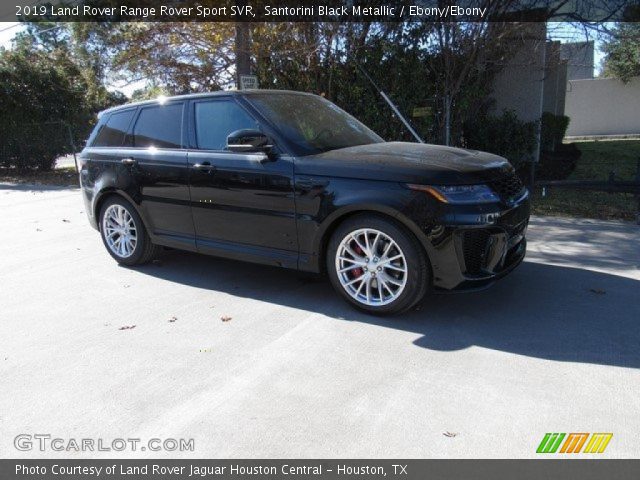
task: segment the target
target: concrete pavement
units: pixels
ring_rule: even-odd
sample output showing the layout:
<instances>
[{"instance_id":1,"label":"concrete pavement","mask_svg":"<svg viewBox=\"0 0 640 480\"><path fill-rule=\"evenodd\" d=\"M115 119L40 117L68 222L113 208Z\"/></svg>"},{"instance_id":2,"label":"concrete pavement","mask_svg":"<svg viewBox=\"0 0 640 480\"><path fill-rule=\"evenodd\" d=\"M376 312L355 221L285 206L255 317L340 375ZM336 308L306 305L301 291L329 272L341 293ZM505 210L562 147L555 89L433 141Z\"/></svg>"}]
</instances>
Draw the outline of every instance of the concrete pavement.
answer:
<instances>
[{"instance_id":1,"label":"concrete pavement","mask_svg":"<svg viewBox=\"0 0 640 480\"><path fill-rule=\"evenodd\" d=\"M87 225L79 190L0 185L0 211L3 222L0 250L0 458L72 457L237 458L301 457L535 457L535 449L546 432L614 432L603 458L640 457L640 226L572 219L534 218L529 229L529 257L519 269L484 293L429 296L417 311L396 319L372 318L354 311L338 298L327 283L303 280L294 272L177 252L166 252L159 262L137 269L120 268L105 251L97 233ZM103 439L108 446L116 438L194 438L194 452L63 452L17 451L13 437L22 434L47 434L65 439Z\"/></svg>"}]
</instances>

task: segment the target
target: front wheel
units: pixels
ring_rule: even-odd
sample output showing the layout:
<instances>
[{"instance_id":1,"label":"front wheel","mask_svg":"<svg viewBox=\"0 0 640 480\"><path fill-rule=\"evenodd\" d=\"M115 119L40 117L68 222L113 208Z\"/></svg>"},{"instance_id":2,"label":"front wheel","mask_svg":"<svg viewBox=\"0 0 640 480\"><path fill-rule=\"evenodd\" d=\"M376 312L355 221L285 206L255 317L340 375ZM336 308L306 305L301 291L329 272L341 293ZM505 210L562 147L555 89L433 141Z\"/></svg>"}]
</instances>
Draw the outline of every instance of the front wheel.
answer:
<instances>
[{"instance_id":1,"label":"front wheel","mask_svg":"<svg viewBox=\"0 0 640 480\"><path fill-rule=\"evenodd\" d=\"M415 305L424 297L429 281L429 272L426 254L415 238L403 228L392 221L373 215L357 215L340 225L330 240L327 253L327 269L331 282L340 295L357 308L370 314L397 314L409 309Z\"/></svg>"}]
</instances>

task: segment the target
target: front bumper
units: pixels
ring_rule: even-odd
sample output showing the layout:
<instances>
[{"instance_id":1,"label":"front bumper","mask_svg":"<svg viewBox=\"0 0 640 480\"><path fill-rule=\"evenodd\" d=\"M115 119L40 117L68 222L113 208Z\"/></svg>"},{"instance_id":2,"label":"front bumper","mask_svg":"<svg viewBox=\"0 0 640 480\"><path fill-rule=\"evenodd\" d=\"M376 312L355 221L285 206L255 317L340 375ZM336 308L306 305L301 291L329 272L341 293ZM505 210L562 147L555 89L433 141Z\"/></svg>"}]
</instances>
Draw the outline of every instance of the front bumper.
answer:
<instances>
[{"instance_id":1,"label":"front bumper","mask_svg":"<svg viewBox=\"0 0 640 480\"><path fill-rule=\"evenodd\" d=\"M452 206L441 216L439 224L424 230L433 273L432 286L434 290L465 290L482 288L509 273L521 263L526 253L526 235L530 212L529 195L525 194L521 199L508 205L504 204Z\"/></svg>"}]
</instances>

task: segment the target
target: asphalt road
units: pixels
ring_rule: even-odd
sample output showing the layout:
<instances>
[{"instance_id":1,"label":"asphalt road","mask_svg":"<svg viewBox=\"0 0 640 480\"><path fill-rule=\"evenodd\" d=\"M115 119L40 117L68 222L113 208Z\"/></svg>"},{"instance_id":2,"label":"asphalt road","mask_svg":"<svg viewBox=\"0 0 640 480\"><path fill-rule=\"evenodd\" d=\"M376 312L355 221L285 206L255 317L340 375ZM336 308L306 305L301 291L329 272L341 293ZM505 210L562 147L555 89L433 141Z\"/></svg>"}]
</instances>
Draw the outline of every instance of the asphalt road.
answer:
<instances>
[{"instance_id":1,"label":"asphalt road","mask_svg":"<svg viewBox=\"0 0 640 480\"><path fill-rule=\"evenodd\" d=\"M335 295L327 283L303 280L294 272L177 252L167 252L159 262L137 269L120 268L105 251L97 233L88 226L78 189L44 190L0 184L0 433L0 457L113 457L128 456L220 458L317 457L532 457L545 432L613 432L604 458L640 457L640 227L628 224L549 218L533 218L527 261L510 276L485 292L427 297L420 310L396 319L373 318L353 311ZM100 439L109 447L113 439L150 438L194 439L194 452L61 452L17 451L13 439L18 434L47 434L64 439Z\"/></svg>"}]
</instances>

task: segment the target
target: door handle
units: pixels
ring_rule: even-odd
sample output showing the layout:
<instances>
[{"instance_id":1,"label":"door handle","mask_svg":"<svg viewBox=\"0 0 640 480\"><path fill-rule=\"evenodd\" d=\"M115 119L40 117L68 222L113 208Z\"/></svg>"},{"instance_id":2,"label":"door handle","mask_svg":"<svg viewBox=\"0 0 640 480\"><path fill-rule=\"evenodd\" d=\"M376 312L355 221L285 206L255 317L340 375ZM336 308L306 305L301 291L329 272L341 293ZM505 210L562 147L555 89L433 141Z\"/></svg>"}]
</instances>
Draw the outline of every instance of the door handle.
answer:
<instances>
[{"instance_id":1,"label":"door handle","mask_svg":"<svg viewBox=\"0 0 640 480\"><path fill-rule=\"evenodd\" d=\"M129 166L134 165L138 162L136 160L130 157L126 157L128 158L123 158L121 159L121 163Z\"/></svg>"},{"instance_id":2,"label":"door handle","mask_svg":"<svg viewBox=\"0 0 640 480\"><path fill-rule=\"evenodd\" d=\"M210 162L206 161L205 162L193 164L191 168L208 173L214 172L215 168Z\"/></svg>"}]
</instances>

